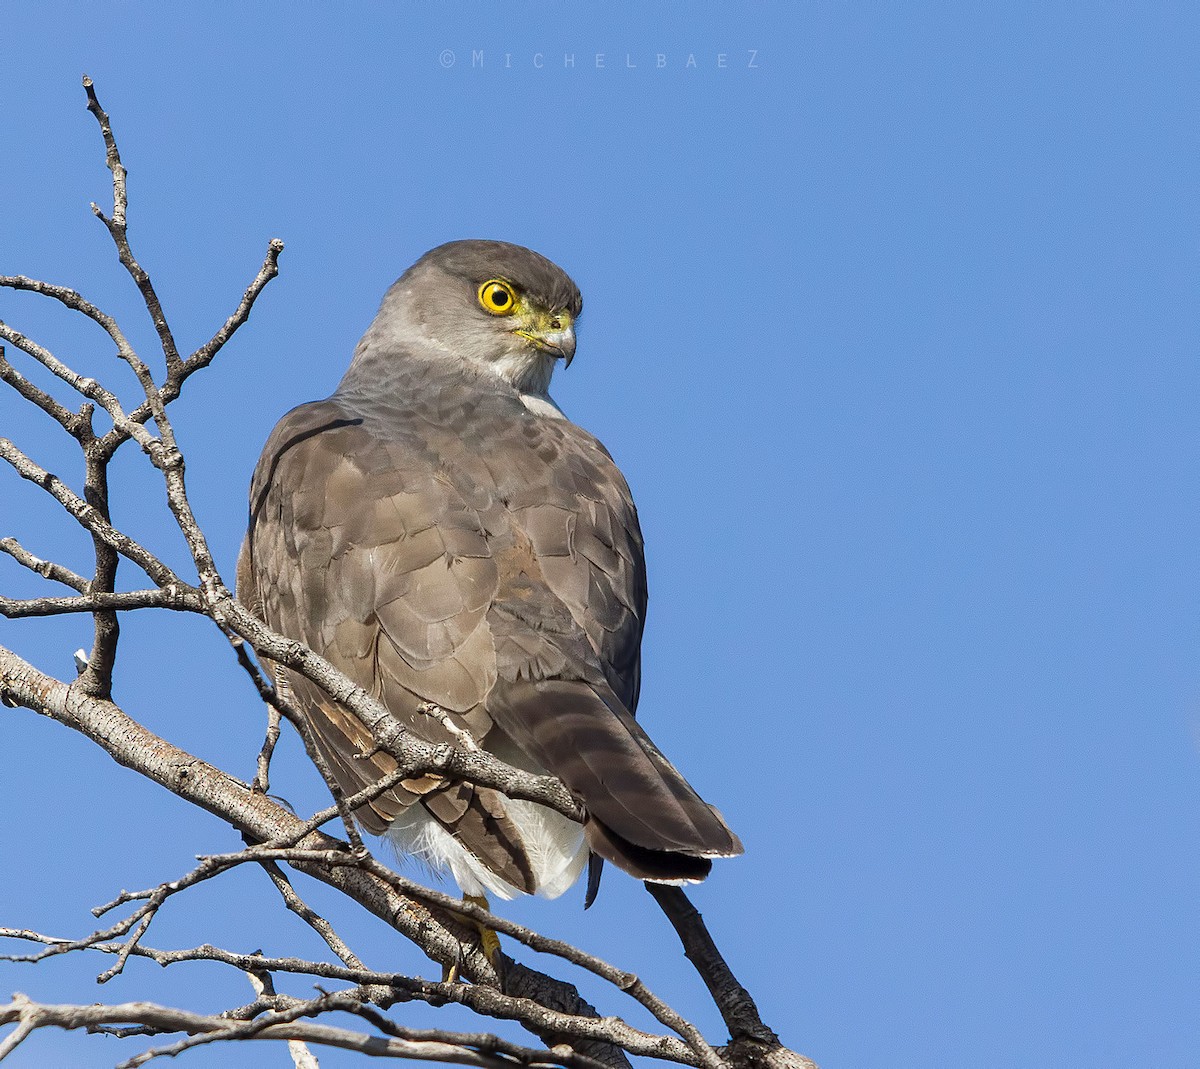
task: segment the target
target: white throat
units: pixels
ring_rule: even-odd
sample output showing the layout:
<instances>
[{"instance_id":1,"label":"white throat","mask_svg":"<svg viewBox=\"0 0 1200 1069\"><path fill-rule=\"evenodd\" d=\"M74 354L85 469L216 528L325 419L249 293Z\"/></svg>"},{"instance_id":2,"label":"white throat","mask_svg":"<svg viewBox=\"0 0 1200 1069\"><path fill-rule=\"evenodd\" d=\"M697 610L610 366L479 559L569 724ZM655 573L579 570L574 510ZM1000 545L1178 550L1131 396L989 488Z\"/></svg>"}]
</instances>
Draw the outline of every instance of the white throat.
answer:
<instances>
[{"instance_id":1,"label":"white throat","mask_svg":"<svg viewBox=\"0 0 1200 1069\"><path fill-rule=\"evenodd\" d=\"M525 407L539 416L555 419L566 419L565 415L550 396L548 391L556 359L546 354L522 347L510 351L498 360L491 360L485 365L488 371L515 387Z\"/></svg>"},{"instance_id":2,"label":"white throat","mask_svg":"<svg viewBox=\"0 0 1200 1069\"><path fill-rule=\"evenodd\" d=\"M548 394L540 393L523 392L519 395L522 402L528 410L535 414L546 418L557 419L566 419L565 414Z\"/></svg>"},{"instance_id":3,"label":"white throat","mask_svg":"<svg viewBox=\"0 0 1200 1069\"><path fill-rule=\"evenodd\" d=\"M547 395L556 360L551 356L523 345L518 348L514 348L498 359L488 360L487 365L492 372L511 384L521 393L530 393L543 396Z\"/></svg>"}]
</instances>

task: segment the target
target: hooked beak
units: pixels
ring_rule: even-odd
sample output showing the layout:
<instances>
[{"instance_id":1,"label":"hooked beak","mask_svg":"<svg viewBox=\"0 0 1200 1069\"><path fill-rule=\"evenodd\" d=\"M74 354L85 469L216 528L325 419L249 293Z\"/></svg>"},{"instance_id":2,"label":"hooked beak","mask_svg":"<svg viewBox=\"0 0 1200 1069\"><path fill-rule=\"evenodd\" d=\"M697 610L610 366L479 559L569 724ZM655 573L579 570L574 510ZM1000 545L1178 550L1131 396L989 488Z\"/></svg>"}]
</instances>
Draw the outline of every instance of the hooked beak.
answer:
<instances>
[{"instance_id":1,"label":"hooked beak","mask_svg":"<svg viewBox=\"0 0 1200 1069\"><path fill-rule=\"evenodd\" d=\"M530 341L538 350L564 360L564 367L569 367L575 353L576 341L573 325L567 316L555 318L546 329L517 329L514 333Z\"/></svg>"}]
</instances>

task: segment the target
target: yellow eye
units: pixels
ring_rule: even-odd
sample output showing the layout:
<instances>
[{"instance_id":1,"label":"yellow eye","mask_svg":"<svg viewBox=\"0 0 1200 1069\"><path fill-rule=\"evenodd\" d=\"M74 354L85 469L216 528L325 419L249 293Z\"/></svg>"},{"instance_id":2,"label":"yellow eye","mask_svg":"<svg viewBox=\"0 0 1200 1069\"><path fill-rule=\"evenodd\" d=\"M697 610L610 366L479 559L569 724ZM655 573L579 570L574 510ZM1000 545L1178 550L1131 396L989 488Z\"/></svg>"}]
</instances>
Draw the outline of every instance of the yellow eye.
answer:
<instances>
[{"instance_id":1,"label":"yellow eye","mask_svg":"<svg viewBox=\"0 0 1200 1069\"><path fill-rule=\"evenodd\" d=\"M502 280L494 279L485 282L479 287L478 294L479 303L488 312L495 315L508 315L514 313L516 306L516 294L510 285Z\"/></svg>"}]
</instances>

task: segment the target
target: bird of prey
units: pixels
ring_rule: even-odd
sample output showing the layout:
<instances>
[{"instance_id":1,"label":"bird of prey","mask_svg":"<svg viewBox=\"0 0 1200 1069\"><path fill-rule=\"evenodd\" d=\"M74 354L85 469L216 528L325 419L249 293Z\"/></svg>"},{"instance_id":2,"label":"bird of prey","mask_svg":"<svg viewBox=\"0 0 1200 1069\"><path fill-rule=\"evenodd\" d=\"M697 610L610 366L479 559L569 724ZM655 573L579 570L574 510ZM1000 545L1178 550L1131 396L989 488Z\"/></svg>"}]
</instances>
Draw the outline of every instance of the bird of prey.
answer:
<instances>
[{"instance_id":1,"label":"bird of prey","mask_svg":"<svg viewBox=\"0 0 1200 1069\"><path fill-rule=\"evenodd\" d=\"M442 245L423 256L390 288L333 396L293 409L275 426L252 478L249 527L238 565L238 597L274 629L312 648L378 699L402 725L430 742L456 742L463 732L484 749L522 769L559 776L587 814L582 826L540 805L434 775L405 781L355 812L367 831L388 836L400 851L451 873L466 896L560 895L591 861L587 900L591 904L604 858L642 880L682 885L704 879L714 858L741 853L740 841L656 747L634 717L640 685L640 647L647 597L642 537L628 485L601 442L566 418L547 394L553 368L572 360L581 294L564 270L528 248L495 241L467 240ZM355 717L301 676L278 668L275 681L303 713L322 754L347 796L371 785L396 767Z\"/></svg>"}]
</instances>

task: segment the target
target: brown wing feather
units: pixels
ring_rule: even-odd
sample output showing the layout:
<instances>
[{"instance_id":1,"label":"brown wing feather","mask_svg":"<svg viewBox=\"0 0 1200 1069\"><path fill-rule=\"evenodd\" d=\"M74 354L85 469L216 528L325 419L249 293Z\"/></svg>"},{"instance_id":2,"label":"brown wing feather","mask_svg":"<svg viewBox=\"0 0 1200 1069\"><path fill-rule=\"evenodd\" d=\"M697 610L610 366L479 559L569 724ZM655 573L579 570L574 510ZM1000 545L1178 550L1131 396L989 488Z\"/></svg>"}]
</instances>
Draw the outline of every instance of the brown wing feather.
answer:
<instances>
[{"instance_id":1,"label":"brown wing feather","mask_svg":"<svg viewBox=\"0 0 1200 1069\"><path fill-rule=\"evenodd\" d=\"M579 680L524 680L509 684L489 706L500 725L534 759L557 774L588 805L589 825L599 822L620 839L641 848L659 853L697 857L728 856L742 852L740 843L717 813L709 807L658 749L604 683L590 685ZM609 858L621 864L621 856Z\"/></svg>"},{"instance_id":2,"label":"brown wing feather","mask_svg":"<svg viewBox=\"0 0 1200 1069\"><path fill-rule=\"evenodd\" d=\"M607 681L626 709L635 712L640 689L640 647L647 602L643 541L635 507L626 482L602 444L589 433L566 420L542 421L531 445L543 455L553 453L555 461L551 477L555 495L547 497L539 484L513 501L514 517L533 547L543 581L556 598L564 604L594 650Z\"/></svg>"},{"instance_id":3,"label":"brown wing feather","mask_svg":"<svg viewBox=\"0 0 1200 1069\"><path fill-rule=\"evenodd\" d=\"M452 736L439 721L420 712L422 702L434 702L458 721L457 727L483 739L492 726L481 701L494 681L494 656L481 618L495 588L495 574L479 524L438 478L400 470L389 443L376 440L337 404L326 402L300 407L283 419L267 444L253 484L251 527L239 564L239 595L276 629L309 645L382 701L409 729L431 742L452 741ZM368 831L379 834L403 811L418 800L452 833L504 880L523 890L536 890L518 830L507 818L497 792L429 777L406 781L356 813ZM302 678L288 671L283 675L344 791L353 794L396 768L388 754L371 754L371 736L355 718Z\"/></svg>"},{"instance_id":4,"label":"brown wing feather","mask_svg":"<svg viewBox=\"0 0 1200 1069\"><path fill-rule=\"evenodd\" d=\"M320 652L378 698L407 726L432 742L450 737L443 725L418 711L422 702L435 702L485 746L496 725L535 761L563 779L589 810L588 838L594 850L644 878L699 879L707 869L704 857L740 852L738 840L665 759L632 718L639 690L639 650L646 600L641 534L627 486L601 443L567 421L534 417L512 397L467 391L460 380L430 381L428 370L391 386L404 405L377 397L339 398L304 406L285 417L267 443L252 486L250 528L238 590L259 603L266 622ZM378 830L418 800L472 852L516 887L533 889L519 833L506 819L499 796L466 785L409 781L360 814L369 830ZM290 682L345 790L357 790L395 766L384 756L358 757L370 745L360 724L300 678Z\"/></svg>"}]
</instances>

